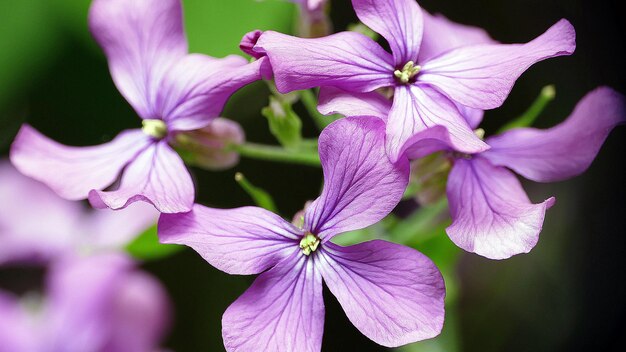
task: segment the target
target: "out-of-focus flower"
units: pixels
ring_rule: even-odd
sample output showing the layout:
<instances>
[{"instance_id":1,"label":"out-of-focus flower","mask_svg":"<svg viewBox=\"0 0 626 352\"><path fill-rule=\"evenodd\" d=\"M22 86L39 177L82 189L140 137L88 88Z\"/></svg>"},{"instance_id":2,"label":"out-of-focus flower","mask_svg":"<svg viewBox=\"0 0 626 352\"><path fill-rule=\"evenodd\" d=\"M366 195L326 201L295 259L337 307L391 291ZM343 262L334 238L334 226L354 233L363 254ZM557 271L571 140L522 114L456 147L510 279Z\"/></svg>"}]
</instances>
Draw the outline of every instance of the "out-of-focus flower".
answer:
<instances>
[{"instance_id":1,"label":"out-of-focus flower","mask_svg":"<svg viewBox=\"0 0 626 352\"><path fill-rule=\"evenodd\" d=\"M445 289L441 273L427 257L410 248L380 240L344 247L331 243L331 238L342 233L363 228L375 223L390 213L400 200L408 182L409 166L406 158L391 164L384 151L384 122L373 118L341 119L328 126L319 137L319 148L325 181L322 195L305 208L303 226L299 227L264 209L253 207L223 210L196 205L190 214L163 214L159 223L159 237L162 242L184 244L193 248L211 264L229 274L260 274L251 287L228 308L223 317L223 339L228 351L317 351L321 349L324 319L324 305L322 295L322 280L338 299L351 322L370 339L385 346L396 346L436 336L443 326Z\"/></svg>"},{"instance_id":2,"label":"out-of-focus flower","mask_svg":"<svg viewBox=\"0 0 626 352\"><path fill-rule=\"evenodd\" d=\"M68 147L50 140L29 126L23 126L12 147L11 160L21 172L45 183L64 198L75 200L88 198L94 207L101 208L121 209L136 201L145 201L154 205L159 211L172 213L190 211L194 200L194 186L182 160L170 146L174 135L207 127L219 114L230 95L243 86L260 78L260 69L264 59L251 63L239 55L218 59L198 54L189 54L182 21L182 8L180 0L94 0L89 15L90 29L107 56L112 77L118 89L143 120L143 129L124 131L108 144L89 147ZM119 178L122 173L119 188L113 191L102 191Z\"/></svg>"},{"instance_id":3,"label":"out-of-focus flower","mask_svg":"<svg viewBox=\"0 0 626 352\"><path fill-rule=\"evenodd\" d=\"M504 259L517 254L529 252L537 243L546 211L555 202L553 197L539 204L532 204L515 176L509 169L533 181L542 182L560 181L581 174L589 167L607 136L614 127L626 121L626 105L624 96L607 87L601 87L589 93L580 101L571 115L562 123L548 130L540 130L532 128L516 128L497 136L487 138L486 143L492 148L483 153L467 154L451 150L446 153L453 164L448 178L447 191L453 223L447 230L449 237L461 248L492 259ZM365 113L385 119L389 108L377 93L353 95L329 91L331 94L322 100L323 109L357 116ZM433 150L424 147L418 154L423 155ZM346 107L358 105L351 113Z\"/></svg>"},{"instance_id":4,"label":"out-of-focus flower","mask_svg":"<svg viewBox=\"0 0 626 352\"><path fill-rule=\"evenodd\" d=\"M121 249L130 242L139 234L157 221L158 213L154 208L146 204L137 204L119 212L107 210L88 210L78 202L62 199L46 186L19 173L6 160L0 163L0 258L0 264L11 262L46 262L67 255L74 255L78 253L94 253Z\"/></svg>"},{"instance_id":5,"label":"out-of-focus flower","mask_svg":"<svg viewBox=\"0 0 626 352\"><path fill-rule=\"evenodd\" d=\"M122 255L99 255L101 256L65 258L51 267L47 275L46 292L41 295L27 295L21 299L7 292L0 292L0 352L124 352L129 351L146 352L155 351L169 324L170 309L166 293L161 285L152 277L135 269L132 261Z\"/></svg>"},{"instance_id":6,"label":"out-of-focus flower","mask_svg":"<svg viewBox=\"0 0 626 352\"><path fill-rule=\"evenodd\" d=\"M289 0L300 5L300 14L297 31L298 35L304 37L313 38L322 37L332 33L332 23L327 14L327 9L329 0Z\"/></svg>"},{"instance_id":7,"label":"out-of-focus flower","mask_svg":"<svg viewBox=\"0 0 626 352\"><path fill-rule=\"evenodd\" d=\"M242 128L237 122L223 118L215 118L211 124L201 129L179 134L174 139L173 145L177 148L180 148L188 154L185 161L191 164L210 170L222 170L230 168L236 165L239 161L239 154L228 147L231 145L241 144L245 142L245 134Z\"/></svg>"},{"instance_id":8,"label":"out-of-focus flower","mask_svg":"<svg viewBox=\"0 0 626 352\"><path fill-rule=\"evenodd\" d=\"M317 39L302 39L270 31L265 32L258 41L255 51L268 54L275 76L278 91L286 92L320 86L331 86L358 93L370 92L383 87L392 87L394 91L393 104L388 117L386 147L393 161L400 157L410 145L415 145L418 140L438 141L440 146L448 146L465 153L481 152L489 148L481 139L475 136L472 129L458 109L458 105L476 109L492 109L501 105L508 95L516 79L531 65L543 59L574 53L575 45L575 32L569 21L561 20L539 37L525 44L484 44L459 47L436 57L420 57L424 28L422 11L414 0L353 0L353 5L360 20L366 25L380 34L389 42L393 55L369 38L359 33L344 32Z\"/></svg>"}]
</instances>

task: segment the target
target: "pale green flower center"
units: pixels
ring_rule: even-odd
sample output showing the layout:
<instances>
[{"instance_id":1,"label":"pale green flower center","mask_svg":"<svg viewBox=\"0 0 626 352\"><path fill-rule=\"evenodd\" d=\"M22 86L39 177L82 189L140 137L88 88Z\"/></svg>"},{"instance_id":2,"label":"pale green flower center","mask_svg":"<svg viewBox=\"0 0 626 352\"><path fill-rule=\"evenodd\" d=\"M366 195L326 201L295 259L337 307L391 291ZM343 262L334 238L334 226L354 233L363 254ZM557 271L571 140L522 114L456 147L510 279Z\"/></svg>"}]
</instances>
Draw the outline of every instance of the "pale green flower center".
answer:
<instances>
[{"instance_id":1,"label":"pale green flower center","mask_svg":"<svg viewBox=\"0 0 626 352\"><path fill-rule=\"evenodd\" d=\"M409 61L403 66L402 70L398 70L394 71L394 75L401 83L406 84L420 72L422 66L416 65L413 61Z\"/></svg>"},{"instance_id":2,"label":"pale green flower center","mask_svg":"<svg viewBox=\"0 0 626 352\"><path fill-rule=\"evenodd\" d=\"M168 131L167 126L165 122L159 119L144 119L142 122L142 131L146 134L157 139L162 139L167 135Z\"/></svg>"},{"instance_id":3,"label":"pale green flower center","mask_svg":"<svg viewBox=\"0 0 626 352\"><path fill-rule=\"evenodd\" d=\"M303 254L307 255L308 256L313 252L315 252L318 247L320 243L320 239L314 235L310 233L307 233L300 242L299 246L302 250Z\"/></svg>"}]
</instances>

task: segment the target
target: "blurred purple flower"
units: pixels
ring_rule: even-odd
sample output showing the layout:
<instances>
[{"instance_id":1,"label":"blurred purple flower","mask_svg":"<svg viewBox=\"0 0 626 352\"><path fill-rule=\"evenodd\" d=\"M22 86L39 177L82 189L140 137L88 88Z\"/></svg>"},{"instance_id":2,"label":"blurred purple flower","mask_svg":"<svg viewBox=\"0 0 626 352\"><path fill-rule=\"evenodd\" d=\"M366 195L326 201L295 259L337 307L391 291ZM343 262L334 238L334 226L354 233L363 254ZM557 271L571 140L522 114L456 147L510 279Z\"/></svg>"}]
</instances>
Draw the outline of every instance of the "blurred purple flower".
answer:
<instances>
[{"instance_id":1,"label":"blurred purple flower","mask_svg":"<svg viewBox=\"0 0 626 352\"><path fill-rule=\"evenodd\" d=\"M48 274L44 296L26 296L22 300L7 292L0 292L0 352L86 352L122 352L129 351L146 352L155 351L161 338L168 328L170 311L167 296L162 286L152 277L135 269L132 261L120 255L104 255L84 258L68 258L53 265Z\"/></svg>"},{"instance_id":2,"label":"blurred purple flower","mask_svg":"<svg viewBox=\"0 0 626 352\"><path fill-rule=\"evenodd\" d=\"M322 194L304 210L304 221L302 229L264 209L251 207L223 210L196 205L190 214L163 214L159 222L159 235L162 242L189 245L214 266L230 274L260 274L251 287L227 309L222 319L224 343L228 351L319 351L321 347L324 321L323 280L339 301L351 322L365 335L377 343L387 346L396 346L437 336L443 326L445 289L442 276L434 264L427 257L410 248L380 240L344 247L331 243L331 238L342 233L363 228L377 222L387 215L400 200L408 182L409 162L404 158L393 164L387 158L384 148L384 123L376 118L348 118L333 123L321 133L319 147L325 182Z\"/></svg>"},{"instance_id":3,"label":"blurred purple flower","mask_svg":"<svg viewBox=\"0 0 626 352\"><path fill-rule=\"evenodd\" d=\"M21 262L36 263L45 262L69 255L87 252L98 252L121 249L138 235L156 222L158 213L154 208L146 204L137 204L119 212L107 210L88 210L81 203L62 199L46 186L19 173L6 161L0 161L0 168L0 228L0 265L10 262Z\"/></svg>"},{"instance_id":4,"label":"blurred purple flower","mask_svg":"<svg viewBox=\"0 0 626 352\"><path fill-rule=\"evenodd\" d=\"M571 115L562 123L548 130L541 130L533 128L519 128L485 139L491 149L482 153L466 154L451 150L447 152L454 163L448 179L447 191L453 223L446 231L454 243L466 250L493 259L504 259L517 254L529 252L537 243L547 209L554 204L554 197L539 204L532 204L515 176L509 169L514 171L528 179L539 182L550 182L559 181L579 175L589 167L611 130L616 126L626 122L626 105L624 96L607 87L601 87L589 93L580 101ZM385 119L390 104L378 93L352 94L329 89L321 101L321 110L339 112L350 116L369 115ZM416 158L438 148L410 149Z\"/></svg>"},{"instance_id":5,"label":"blurred purple flower","mask_svg":"<svg viewBox=\"0 0 626 352\"><path fill-rule=\"evenodd\" d=\"M191 178L182 161L169 144L176 134L203 128L219 115L230 95L243 86L260 78L260 68L264 59L250 64L242 57L234 56L218 59L198 54L189 54L182 21L182 9L180 0L95 0L90 8L89 21L91 31L107 56L112 77L118 89L143 120L143 129L124 131L109 143L90 147L68 147L50 140L27 125L21 129L12 147L11 160L21 172L45 183L64 198L75 200L88 198L94 207L102 208L121 209L136 201L145 201L154 205L159 211L172 213L190 211L194 201L194 188ZM119 188L114 191L102 191L120 178Z\"/></svg>"},{"instance_id":6,"label":"blurred purple flower","mask_svg":"<svg viewBox=\"0 0 626 352\"><path fill-rule=\"evenodd\" d=\"M492 109L501 105L508 95L516 79L532 64L544 59L573 53L575 46L575 31L569 22L562 20L536 39L526 44L483 44L460 47L433 57L428 53L422 54L421 45L424 35L437 37L437 31L426 31L421 9L414 0L352 0L358 18L366 25L379 33L389 42L393 56L369 38L359 33L344 32L317 39L302 39L270 31L261 36L255 49L268 55L275 74L277 88L281 93L320 86L331 86L357 93L370 92L379 88L390 87L394 89L393 104L387 120L387 152L394 161L405 151L407 145L419 140L430 139L466 153L482 152L489 147L477 137L456 106L462 106L474 109ZM434 49L426 46L427 51Z\"/></svg>"}]
</instances>

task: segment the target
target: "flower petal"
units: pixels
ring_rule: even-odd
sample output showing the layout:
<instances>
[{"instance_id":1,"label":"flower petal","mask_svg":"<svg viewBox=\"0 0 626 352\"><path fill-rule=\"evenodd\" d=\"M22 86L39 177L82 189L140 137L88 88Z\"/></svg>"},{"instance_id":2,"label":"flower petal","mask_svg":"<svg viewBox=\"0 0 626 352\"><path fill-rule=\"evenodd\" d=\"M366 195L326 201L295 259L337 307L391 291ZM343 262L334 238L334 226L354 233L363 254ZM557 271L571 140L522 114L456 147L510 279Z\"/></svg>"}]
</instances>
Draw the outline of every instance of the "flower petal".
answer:
<instances>
[{"instance_id":1,"label":"flower petal","mask_svg":"<svg viewBox=\"0 0 626 352\"><path fill-rule=\"evenodd\" d=\"M394 347L434 337L439 334L443 326L445 287L442 275L432 261L414 249L381 240L375 240L347 247L342 247L328 242L324 246L317 264L329 289L337 298L351 322L365 335L377 343L389 347Z\"/></svg>"},{"instance_id":2,"label":"flower petal","mask_svg":"<svg viewBox=\"0 0 626 352\"><path fill-rule=\"evenodd\" d=\"M380 94L376 92L362 93L352 93L333 87L321 87L319 95L318 109L323 115L340 114L346 117L359 116L373 116L386 121L391 107L391 101Z\"/></svg>"},{"instance_id":3,"label":"flower petal","mask_svg":"<svg viewBox=\"0 0 626 352\"><path fill-rule=\"evenodd\" d=\"M67 258L54 264L49 275L47 284L48 298L48 318L46 322L46 332L50 332L49 350L80 351L100 351L104 350L114 352L131 351L150 351L156 347L168 323L169 317L169 308L166 295L159 282L143 273L135 270L131 261L122 255L100 255L87 257Z\"/></svg>"},{"instance_id":4,"label":"flower petal","mask_svg":"<svg viewBox=\"0 0 626 352\"><path fill-rule=\"evenodd\" d=\"M9 262L24 262L28 263L46 261L73 248L75 237L84 215L83 207L80 203L66 200L60 197L45 185L21 174L6 161L0 161L0 225L0 265Z\"/></svg>"},{"instance_id":5,"label":"flower petal","mask_svg":"<svg viewBox=\"0 0 626 352\"><path fill-rule=\"evenodd\" d=\"M434 89L424 85L396 86L393 105L387 123L387 132L386 149L392 160L399 158L408 150L424 147L419 143L429 143L428 152L448 148L465 153L474 153L486 150L488 146L476 136L456 107L449 99ZM438 126L445 127L447 133L442 133L442 128L431 129ZM411 152L412 156L417 157L424 153ZM431 144L437 148L430 148Z\"/></svg>"},{"instance_id":6,"label":"flower petal","mask_svg":"<svg viewBox=\"0 0 626 352\"><path fill-rule=\"evenodd\" d=\"M319 151L324 174L324 188L322 194L306 209L304 228L326 240L337 234L366 227L377 222L389 214L399 202L408 183L409 171L408 159L402 158L395 164L391 163L384 151L384 122L375 117L344 118L334 122L323 131L319 139Z\"/></svg>"},{"instance_id":7,"label":"flower petal","mask_svg":"<svg viewBox=\"0 0 626 352\"><path fill-rule=\"evenodd\" d=\"M507 97L518 77L533 64L539 61L554 57L573 54L575 47L575 30L567 20L561 20L543 34L532 41L524 44L478 45L462 47L448 52L423 64L418 80L436 87L454 101L468 107L480 109L491 109L499 107Z\"/></svg>"},{"instance_id":8,"label":"flower petal","mask_svg":"<svg viewBox=\"0 0 626 352\"><path fill-rule=\"evenodd\" d=\"M195 130L206 126L216 117L220 115L226 102L233 93L244 86L261 78L261 68L263 59L250 63L242 56L232 55L222 59L218 59L199 54L190 54L181 59L170 68L163 78L158 94L158 112L168 124L168 128L172 130Z\"/></svg>"},{"instance_id":9,"label":"flower petal","mask_svg":"<svg viewBox=\"0 0 626 352\"><path fill-rule=\"evenodd\" d=\"M137 201L145 201L154 205L156 209L163 213L175 213L191 211L194 200L194 186L190 175L180 157L165 141L161 141L142 152L126 169L122 177L120 187L114 191L104 191L94 190L89 193L89 202L96 208L110 208L115 210L124 208Z\"/></svg>"},{"instance_id":10,"label":"flower petal","mask_svg":"<svg viewBox=\"0 0 626 352\"><path fill-rule=\"evenodd\" d=\"M447 229L447 233L453 242L462 249L493 259L505 259L520 253L527 253L536 245L543 223L546 210L554 204L554 197L539 204L532 204L515 176L505 168L494 166L481 157L475 156L472 160L460 159L456 160L448 179L447 191L453 223Z\"/></svg>"},{"instance_id":11,"label":"flower petal","mask_svg":"<svg viewBox=\"0 0 626 352\"><path fill-rule=\"evenodd\" d=\"M246 292L227 308L222 319L222 334L226 351L290 351L319 352L321 349L324 319L324 305L322 293L322 276L312 261L298 251L272 269L260 275Z\"/></svg>"},{"instance_id":12,"label":"flower petal","mask_svg":"<svg viewBox=\"0 0 626 352\"><path fill-rule=\"evenodd\" d=\"M365 92L395 84L393 73L395 69L391 55L375 42L364 35L353 32L343 32L321 38L305 39L290 36L271 31L263 32L254 50L261 53L266 53L270 60L275 76L276 86L281 93L321 86L334 86L346 90L358 92Z\"/></svg>"},{"instance_id":13,"label":"flower petal","mask_svg":"<svg viewBox=\"0 0 626 352\"><path fill-rule=\"evenodd\" d=\"M418 55L422 38L423 26L424 26L421 9L414 0L352 0L353 6L360 20L367 26L384 37L388 42L392 50L396 66L401 67L409 61L417 62Z\"/></svg>"},{"instance_id":14,"label":"flower petal","mask_svg":"<svg viewBox=\"0 0 626 352\"><path fill-rule=\"evenodd\" d=\"M483 155L496 165L504 166L512 169L526 178L540 182L549 182L563 180L580 174L588 168L599 151L603 143L613 128L626 122L626 101L623 95L607 87L601 87L589 93L579 102L574 111L564 122L552 128L545 130L530 128L513 129L502 134L488 139L488 143L493 148Z\"/></svg>"},{"instance_id":15,"label":"flower petal","mask_svg":"<svg viewBox=\"0 0 626 352\"><path fill-rule=\"evenodd\" d=\"M89 24L91 32L106 54L113 79L118 89L142 118L160 118L155 110L159 85L169 67L186 55L188 50L182 22L182 8L180 0L94 0L89 13Z\"/></svg>"},{"instance_id":16,"label":"flower petal","mask_svg":"<svg viewBox=\"0 0 626 352\"><path fill-rule=\"evenodd\" d=\"M258 207L246 207L225 210L209 208L195 204L192 212L181 214L163 214L159 220L158 233L161 242L186 245L192 248L202 256L205 260L218 269L231 274L258 274L277 264L298 249L298 243L303 233L276 214Z\"/></svg>"},{"instance_id":17,"label":"flower petal","mask_svg":"<svg viewBox=\"0 0 626 352\"><path fill-rule=\"evenodd\" d=\"M419 62L424 63L437 56L454 49L465 46L483 44L497 44L498 42L492 39L484 29L477 27L460 24L452 21L440 14L432 15L425 11L422 11L424 24L424 31L419 56Z\"/></svg>"},{"instance_id":18,"label":"flower petal","mask_svg":"<svg viewBox=\"0 0 626 352\"><path fill-rule=\"evenodd\" d=\"M115 181L124 167L152 143L149 137L140 130L129 130L121 133L111 142L96 146L82 147L73 147L62 145L47 138L28 125L24 125L20 130L13 143L10 157L14 166L22 173L46 184L62 197L72 200L79 200L87 198L89 191L95 189L104 189Z\"/></svg>"},{"instance_id":19,"label":"flower petal","mask_svg":"<svg viewBox=\"0 0 626 352\"><path fill-rule=\"evenodd\" d=\"M32 318L28 316L27 312L24 306L17 297L10 293L0 290L0 352L27 351L36 351L43 350L41 345L40 332L31 322Z\"/></svg>"}]
</instances>

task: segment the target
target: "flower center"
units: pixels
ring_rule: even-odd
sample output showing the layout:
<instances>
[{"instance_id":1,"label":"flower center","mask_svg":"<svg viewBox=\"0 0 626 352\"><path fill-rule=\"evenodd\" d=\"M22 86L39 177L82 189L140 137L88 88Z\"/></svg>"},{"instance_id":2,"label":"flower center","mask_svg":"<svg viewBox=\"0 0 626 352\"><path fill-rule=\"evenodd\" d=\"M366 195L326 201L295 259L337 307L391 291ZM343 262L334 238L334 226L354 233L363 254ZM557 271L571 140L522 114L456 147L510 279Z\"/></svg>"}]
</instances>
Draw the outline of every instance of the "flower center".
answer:
<instances>
[{"instance_id":1,"label":"flower center","mask_svg":"<svg viewBox=\"0 0 626 352\"><path fill-rule=\"evenodd\" d=\"M167 126L165 122L159 119L144 119L142 122L142 131L146 134L157 139L162 139L167 135L168 131Z\"/></svg>"},{"instance_id":2,"label":"flower center","mask_svg":"<svg viewBox=\"0 0 626 352\"><path fill-rule=\"evenodd\" d=\"M314 235L310 233L307 233L300 242L299 247L301 248L304 255L308 256L313 252L315 252L318 247L320 243L320 239Z\"/></svg>"},{"instance_id":3,"label":"flower center","mask_svg":"<svg viewBox=\"0 0 626 352\"><path fill-rule=\"evenodd\" d=\"M408 61L403 67L402 70L395 70L394 75L401 83L406 84L410 82L410 80L414 78L421 70L421 66L417 65L412 61Z\"/></svg>"}]
</instances>

